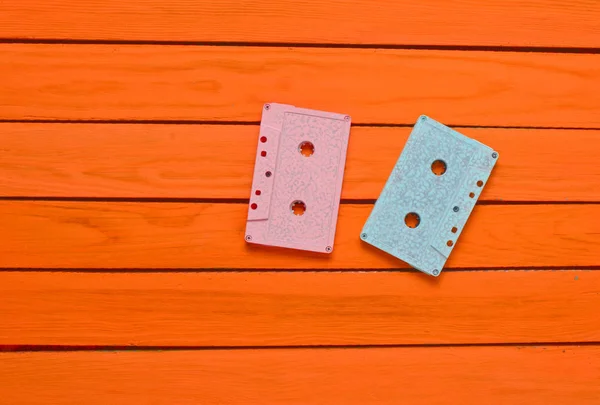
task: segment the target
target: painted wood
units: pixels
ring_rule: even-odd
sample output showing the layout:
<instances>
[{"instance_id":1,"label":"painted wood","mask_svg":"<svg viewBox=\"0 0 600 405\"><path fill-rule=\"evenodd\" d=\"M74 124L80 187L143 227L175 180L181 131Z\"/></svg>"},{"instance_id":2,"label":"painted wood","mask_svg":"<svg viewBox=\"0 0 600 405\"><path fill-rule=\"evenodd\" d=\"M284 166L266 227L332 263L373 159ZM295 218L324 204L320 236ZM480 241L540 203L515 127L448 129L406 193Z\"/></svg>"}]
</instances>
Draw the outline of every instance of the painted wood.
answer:
<instances>
[{"instance_id":1,"label":"painted wood","mask_svg":"<svg viewBox=\"0 0 600 405\"><path fill-rule=\"evenodd\" d=\"M337 269L364 269L407 268L406 264L362 242L358 237L372 205L343 204L340 210L334 249L331 255L246 244L243 240L248 204L79 202L3 201L0 205L0 215L4 218L0 233L0 250L1 266L5 268L151 268L162 269L195 268L241 269L246 268L299 269L314 268ZM496 205L476 207L447 264L448 268L480 268L550 266L555 267L596 266L600 258L600 204L577 205Z\"/></svg>"},{"instance_id":2,"label":"painted wood","mask_svg":"<svg viewBox=\"0 0 600 405\"><path fill-rule=\"evenodd\" d=\"M101 352L7 353L0 354L0 395L7 404L101 404L128 405L132 403L173 404L283 404L287 405L320 404L396 404L401 403L439 405L451 403L500 405L522 403L534 405L563 404L596 405L600 396L600 350L598 346L542 346L538 347L452 347L430 348L255 350Z\"/></svg>"},{"instance_id":3,"label":"painted wood","mask_svg":"<svg viewBox=\"0 0 600 405\"><path fill-rule=\"evenodd\" d=\"M332 0L328 1L306 0L291 2L283 0L223 1L174 0L166 3L158 0L103 1L53 0L4 0L0 5L0 36L6 38L133 41L187 41L216 42L231 41L242 42L413 45L488 46L600 47L600 5L594 0L565 1L561 0L491 0L476 2L465 0L449 2L442 0L410 1Z\"/></svg>"},{"instance_id":4,"label":"painted wood","mask_svg":"<svg viewBox=\"0 0 600 405\"><path fill-rule=\"evenodd\" d=\"M0 121L107 121L111 124L0 123L0 197L23 197L22 201L0 201L0 399L9 404L135 403L386 404L597 404L600 397L599 299L600 215L597 160L600 88L600 3L586 0L394 1L175 1L5 0L0 5ZM260 109L268 100L351 114L355 123L393 126L353 128L343 198L369 201L377 196L410 131L394 124L411 124L423 113L453 126L537 127L533 129L466 128L462 131L499 149L501 162L459 243L448 264L452 269L436 280L408 270L406 265L362 244L357 236L372 205L342 205L335 251L331 257L248 246L243 242L246 204L165 202L170 198L247 199ZM163 203L135 202L23 201L38 197L164 199ZM507 52L515 47L551 47L542 52ZM167 122L247 125L158 125ZM472 51L503 46L503 52ZM140 350L108 351L109 346Z\"/></svg>"},{"instance_id":5,"label":"painted wood","mask_svg":"<svg viewBox=\"0 0 600 405\"><path fill-rule=\"evenodd\" d=\"M467 271L444 273L438 280L416 273L374 272L370 273L276 272L138 273L64 273L0 272L0 345L127 346L281 346L342 345L485 344L563 342L600 342L600 271Z\"/></svg>"},{"instance_id":6,"label":"painted wood","mask_svg":"<svg viewBox=\"0 0 600 405\"><path fill-rule=\"evenodd\" d=\"M0 196L123 198L249 198L259 126L207 125L70 124L26 124L0 123L3 144L0 150ZM457 128L463 133L493 147L502 155L479 201L600 201L600 166L596 164L597 152L600 148L600 131L578 130L527 130L471 128ZM411 128L355 127L351 132L342 193L342 199L376 199L403 148Z\"/></svg>"},{"instance_id":7,"label":"painted wood","mask_svg":"<svg viewBox=\"0 0 600 405\"><path fill-rule=\"evenodd\" d=\"M354 123L413 124L419 115L424 114L450 125L600 128L600 118L593 104L600 93L600 54L568 54L360 49L118 45L0 44L2 85L0 119L23 120L132 120L259 121L263 103L273 101L352 115Z\"/></svg>"}]
</instances>

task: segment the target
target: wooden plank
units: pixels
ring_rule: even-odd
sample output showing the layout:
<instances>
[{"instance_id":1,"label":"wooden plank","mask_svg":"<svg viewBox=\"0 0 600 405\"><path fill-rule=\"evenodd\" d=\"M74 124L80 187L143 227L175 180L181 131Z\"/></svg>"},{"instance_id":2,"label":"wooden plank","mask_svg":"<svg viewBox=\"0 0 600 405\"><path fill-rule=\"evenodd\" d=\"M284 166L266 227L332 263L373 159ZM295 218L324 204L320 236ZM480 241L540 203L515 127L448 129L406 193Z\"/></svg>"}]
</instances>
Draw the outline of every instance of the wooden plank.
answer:
<instances>
[{"instance_id":1,"label":"wooden plank","mask_svg":"<svg viewBox=\"0 0 600 405\"><path fill-rule=\"evenodd\" d=\"M471 271L467 272L449 272L434 280L416 273L363 272L327 273L235 273L44 273L0 272L0 345L131 346L259 346L465 344L569 342L600 342L600 313L596 310L600 304L600 271Z\"/></svg>"},{"instance_id":2,"label":"wooden plank","mask_svg":"<svg viewBox=\"0 0 600 405\"><path fill-rule=\"evenodd\" d=\"M2 196L65 197L188 198L249 198L250 194L258 131L258 126L198 125L56 124L6 124L0 124L2 147L0 151L0 188ZM580 130L520 130L459 128L463 133L493 147L502 155L479 201L507 200L512 201L600 201L600 167L596 164L597 152L600 148L600 131ZM352 131L342 192L342 199L376 199L400 153L410 132L410 128L354 127ZM214 158L224 154L228 155L226 159Z\"/></svg>"},{"instance_id":3,"label":"wooden plank","mask_svg":"<svg viewBox=\"0 0 600 405\"><path fill-rule=\"evenodd\" d=\"M1 63L0 119L27 120L33 119L92 120L146 120L259 121L263 103L275 101L312 108L352 114L354 123L413 123L422 113L452 125L507 126L600 127L600 117L597 112L600 90L600 54L559 54L398 50L163 46L107 45L51 45L1 44L0 50L3 56Z\"/></svg>"},{"instance_id":4,"label":"wooden plank","mask_svg":"<svg viewBox=\"0 0 600 405\"><path fill-rule=\"evenodd\" d=\"M484 2L431 0L415 2L405 0L393 1L377 0L326 1L308 0L289 2L281 0L229 1L210 2L206 1L174 0L166 4L158 0L108 1L47 0L42 2L34 0L4 0L0 5L0 38L42 38L148 41L230 41L253 42L382 44L389 45L455 45L578 47L600 47L600 8L598 2L582 0L566 2L562 0L509 1L493 0Z\"/></svg>"},{"instance_id":5,"label":"wooden plank","mask_svg":"<svg viewBox=\"0 0 600 405\"><path fill-rule=\"evenodd\" d=\"M261 350L150 352L37 352L0 354L0 395L9 404L128 404L140 402L156 404L349 404L396 404L401 403L433 405L450 403L499 405L521 403L534 405L563 404L596 405L600 396L600 348L596 346L573 347L546 346L542 347L469 347L358 349Z\"/></svg>"},{"instance_id":6,"label":"wooden plank","mask_svg":"<svg viewBox=\"0 0 600 405\"><path fill-rule=\"evenodd\" d=\"M4 201L0 203L0 215L4 218L0 233L0 263L3 268L288 268L370 269L387 268L407 268L406 264L362 242L358 237L372 206L347 204L341 207L334 250L330 255L248 244L243 240L248 204L176 203L155 203ZM498 205L476 207L446 267L473 267L594 266L600 262L600 204L583 205Z\"/></svg>"}]
</instances>

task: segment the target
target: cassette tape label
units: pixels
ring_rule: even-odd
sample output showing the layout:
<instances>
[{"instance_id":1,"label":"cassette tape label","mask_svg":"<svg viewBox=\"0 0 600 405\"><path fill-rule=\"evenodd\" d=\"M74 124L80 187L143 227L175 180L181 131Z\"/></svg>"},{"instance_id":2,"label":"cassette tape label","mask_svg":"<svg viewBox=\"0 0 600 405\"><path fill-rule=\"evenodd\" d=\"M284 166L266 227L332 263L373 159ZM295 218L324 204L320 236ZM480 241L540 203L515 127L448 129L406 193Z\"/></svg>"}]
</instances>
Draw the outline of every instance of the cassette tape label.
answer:
<instances>
[{"instance_id":1,"label":"cassette tape label","mask_svg":"<svg viewBox=\"0 0 600 405\"><path fill-rule=\"evenodd\" d=\"M292 106L271 103L263 113L253 185L253 189L246 230L246 240L256 243L330 253L333 247L350 124L349 120L343 115L296 108ZM262 187L258 196L255 191L258 187ZM266 156L260 155L264 151Z\"/></svg>"},{"instance_id":2,"label":"cassette tape label","mask_svg":"<svg viewBox=\"0 0 600 405\"><path fill-rule=\"evenodd\" d=\"M407 262L412 266L428 274L439 275L465 224L499 155L490 148L455 131L423 115L415 126L398 161L395 166L361 233L361 239ZM418 223L414 226L407 226L408 215L417 215Z\"/></svg>"}]
</instances>

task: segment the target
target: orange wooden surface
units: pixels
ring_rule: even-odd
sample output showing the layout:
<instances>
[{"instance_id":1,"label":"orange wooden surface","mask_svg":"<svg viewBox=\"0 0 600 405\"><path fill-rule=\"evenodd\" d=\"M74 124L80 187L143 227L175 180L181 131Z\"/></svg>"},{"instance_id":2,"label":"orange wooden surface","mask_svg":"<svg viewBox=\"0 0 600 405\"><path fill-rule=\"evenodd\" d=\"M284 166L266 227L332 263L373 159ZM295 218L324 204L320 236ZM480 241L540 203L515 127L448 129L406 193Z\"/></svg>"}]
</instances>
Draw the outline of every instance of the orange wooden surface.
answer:
<instances>
[{"instance_id":1,"label":"orange wooden surface","mask_svg":"<svg viewBox=\"0 0 600 405\"><path fill-rule=\"evenodd\" d=\"M207 203L35 202L0 201L0 214L4 219L0 232L0 268L172 268L221 268L360 269L407 268L407 264L362 242L358 236L372 208L371 204L345 204L340 207L334 251L328 255L248 244L243 240L248 204ZM493 268L498 267L551 267L594 266L600 262L600 204L580 205L503 205L477 206L445 267ZM37 228L44 232L31 232Z\"/></svg>"},{"instance_id":2,"label":"orange wooden surface","mask_svg":"<svg viewBox=\"0 0 600 405\"><path fill-rule=\"evenodd\" d=\"M0 394L7 403L32 404L130 404L134 403L163 404L298 404L399 404L480 404L483 400L489 405L520 404L571 404L594 405L598 403L598 376L600 372L600 349L596 346L542 346L537 347L465 347L365 349L236 350L164 352L130 352L10 353L0 354ZM31 389L28 394L23 394L26 387Z\"/></svg>"},{"instance_id":3,"label":"orange wooden surface","mask_svg":"<svg viewBox=\"0 0 600 405\"><path fill-rule=\"evenodd\" d=\"M0 154L0 196L128 198L249 198L259 126L216 125L58 124L0 124L2 147ZM600 131L580 130L544 130L469 128L458 128L461 132L493 147L502 156L494 170L494 175L480 197L480 201L600 201L600 165L589 164L597 158L600 147ZM376 199L410 132L410 128L370 127L352 128L342 191L342 199ZM227 159L213 159L218 152L225 150Z\"/></svg>"},{"instance_id":4,"label":"orange wooden surface","mask_svg":"<svg viewBox=\"0 0 600 405\"><path fill-rule=\"evenodd\" d=\"M567 1L563 0L489 0L477 2L465 0L449 2L442 0L411 1L407 0L345 0L303 0L291 2L283 0L222 1L186 0L85 1L71 0L5 0L0 3L0 38L45 38L156 41L172 41L332 43L407 45L456 45L463 46L484 45L501 46L600 47L600 5L594 0Z\"/></svg>"},{"instance_id":5,"label":"orange wooden surface","mask_svg":"<svg viewBox=\"0 0 600 405\"><path fill-rule=\"evenodd\" d=\"M600 398L600 175L597 162L600 150L600 2L586 0L394 1L302 1L82 0L7 0L0 2L0 378L0 402L13 404L134 403L171 404L370 404L374 403L597 404ZM443 273L438 279L426 276L358 240L360 230L403 146L415 120L425 113L498 150L501 157ZM351 114L353 119L334 253L328 256L247 245L243 239L261 109L266 101Z\"/></svg>"},{"instance_id":6,"label":"orange wooden surface","mask_svg":"<svg viewBox=\"0 0 600 405\"><path fill-rule=\"evenodd\" d=\"M3 84L0 102L3 118L18 120L132 120L259 121L264 102L274 101L351 114L355 123L413 124L422 113L448 124L461 125L600 128L600 117L593 103L600 98L600 54L567 54L366 49L219 47L127 45L60 45L0 44L0 74Z\"/></svg>"},{"instance_id":7,"label":"orange wooden surface","mask_svg":"<svg viewBox=\"0 0 600 405\"><path fill-rule=\"evenodd\" d=\"M439 280L432 280L415 273L376 272L372 273L259 272L197 273L145 273L137 274L0 272L0 310L3 320L0 324L0 345L24 344L29 345L193 346L390 345L423 344L483 344L559 342L600 342L600 293L600 271L458 271L442 273Z\"/></svg>"}]
</instances>

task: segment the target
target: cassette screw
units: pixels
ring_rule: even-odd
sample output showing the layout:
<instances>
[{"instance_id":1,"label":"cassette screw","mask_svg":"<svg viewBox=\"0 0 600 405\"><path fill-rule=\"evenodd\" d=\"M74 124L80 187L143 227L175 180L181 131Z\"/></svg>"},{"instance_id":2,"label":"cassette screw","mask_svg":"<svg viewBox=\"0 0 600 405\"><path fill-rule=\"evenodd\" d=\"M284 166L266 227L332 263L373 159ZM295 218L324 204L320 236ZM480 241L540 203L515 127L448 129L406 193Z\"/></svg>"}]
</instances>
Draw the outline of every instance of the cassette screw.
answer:
<instances>
[{"instance_id":1,"label":"cassette screw","mask_svg":"<svg viewBox=\"0 0 600 405\"><path fill-rule=\"evenodd\" d=\"M436 269L434 270L433 271L433 275L437 276L439 273L440 272Z\"/></svg>"},{"instance_id":2,"label":"cassette screw","mask_svg":"<svg viewBox=\"0 0 600 405\"><path fill-rule=\"evenodd\" d=\"M266 109L264 110L269 110L270 108L270 104L265 104L264 108Z\"/></svg>"},{"instance_id":3,"label":"cassette screw","mask_svg":"<svg viewBox=\"0 0 600 405\"><path fill-rule=\"evenodd\" d=\"M493 151L492 156L494 159L498 157L498 155L495 151L494 153Z\"/></svg>"},{"instance_id":4,"label":"cassette screw","mask_svg":"<svg viewBox=\"0 0 600 405\"><path fill-rule=\"evenodd\" d=\"M328 246L325 248L326 252L330 252L332 251L332 247L330 246Z\"/></svg>"},{"instance_id":5,"label":"cassette screw","mask_svg":"<svg viewBox=\"0 0 600 405\"><path fill-rule=\"evenodd\" d=\"M367 234L366 233L362 233L361 236L362 239L367 239Z\"/></svg>"},{"instance_id":6,"label":"cassette screw","mask_svg":"<svg viewBox=\"0 0 600 405\"><path fill-rule=\"evenodd\" d=\"M344 118L345 121L349 121L350 120L350 116L346 115Z\"/></svg>"},{"instance_id":7,"label":"cassette screw","mask_svg":"<svg viewBox=\"0 0 600 405\"><path fill-rule=\"evenodd\" d=\"M456 205L453 209L454 212L458 212L459 211L459 207L457 206Z\"/></svg>"},{"instance_id":8,"label":"cassette screw","mask_svg":"<svg viewBox=\"0 0 600 405\"><path fill-rule=\"evenodd\" d=\"M252 236L250 235L246 235L245 239L246 241L250 241L252 240Z\"/></svg>"}]
</instances>

